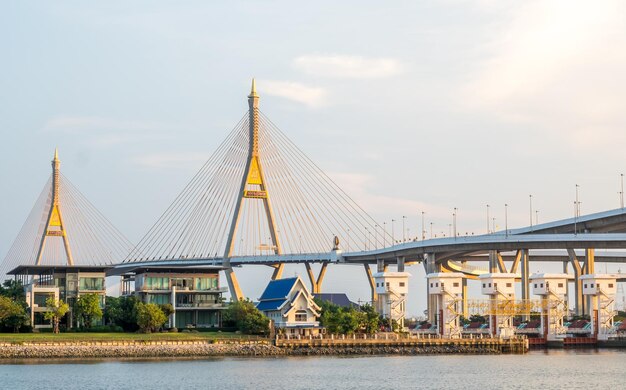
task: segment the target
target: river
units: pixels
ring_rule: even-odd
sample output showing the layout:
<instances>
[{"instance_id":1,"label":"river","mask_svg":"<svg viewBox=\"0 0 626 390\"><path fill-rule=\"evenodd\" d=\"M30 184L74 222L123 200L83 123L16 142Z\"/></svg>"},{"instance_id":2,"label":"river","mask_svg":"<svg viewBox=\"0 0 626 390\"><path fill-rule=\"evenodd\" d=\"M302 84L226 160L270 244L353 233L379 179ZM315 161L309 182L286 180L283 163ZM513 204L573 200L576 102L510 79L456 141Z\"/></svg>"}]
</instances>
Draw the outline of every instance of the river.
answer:
<instances>
[{"instance_id":1,"label":"river","mask_svg":"<svg viewBox=\"0 0 626 390\"><path fill-rule=\"evenodd\" d=\"M587 388L610 389L624 388L626 381L626 350L551 350L547 351L532 351L524 355L431 355L409 356L323 357L235 358L222 358L202 360L155 360L21 361L4 362L0 366L0 388L5 389L163 389L326 389L413 389L417 388L494 389L583 389Z\"/></svg>"}]
</instances>

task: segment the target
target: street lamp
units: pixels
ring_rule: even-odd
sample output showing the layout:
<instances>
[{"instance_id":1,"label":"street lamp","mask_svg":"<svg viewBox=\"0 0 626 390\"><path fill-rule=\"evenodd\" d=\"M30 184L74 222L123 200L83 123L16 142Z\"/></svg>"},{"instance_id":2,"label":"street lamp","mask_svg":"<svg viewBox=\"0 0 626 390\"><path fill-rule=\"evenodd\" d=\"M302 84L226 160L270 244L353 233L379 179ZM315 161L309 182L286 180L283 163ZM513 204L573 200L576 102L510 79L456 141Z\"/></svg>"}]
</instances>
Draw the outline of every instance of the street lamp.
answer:
<instances>
[{"instance_id":1,"label":"street lamp","mask_svg":"<svg viewBox=\"0 0 626 390\"><path fill-rule=\"evenodd\" d=\"M538 218L539 210L535 210L535 225L538 225Z\"/></svg>"},{"instance_id":2,"label":"street lamp","mask_svg":"<svg viewBox=\"0 0 626 390\"><path fill-rule=\"evenodd\" d=\"M530 194L529 197L529 205L530 215L529 213L530 219L530 223L531 233L533 230L533 220L532 215L533 217L532 206L532 194Z\"/></svg>"},{"instance_id":3,"label":"street lamp","mask_svg":"<svg viewBox=\"0 0 626 390\"><path fill-rule=\"evenodd\" d=\"M395 219L390 220L392 221L391 225L392 231L392 245L395 245L395 234L394 229L395 223Z\"/></svg>"},{"instance_id":4,"label":"street lamp","mask_svg":"<svg viewBox=\"0 0 626 390\"><path fill-rule=\"evenodd\" d=\"M421 221L422 225L421 226L421 236L422 242L425 238L425 232L424 221L425 213L423 210L421 213L422 220Z\"/></svg>"},{"instance_id":5,"label":"street lamp","mask_svg":"<svg viewBox=\"0 0 626 390\"><path fill-rule=\"evenodd\" d=\"M406 242L406 235L405 224L406 216L402 216L402 220L403 238L403 242Z\"/></svg>"},{"instance_id":6,"label":"street lamp","mask_svg":"<svg viewBox=\"0 0 626 390\"><path fill-rule=\"evenodd\" d=\"M458 209L457 207L454 208L453 219L453 225L454 237L456 241L457 235L457 226L456 222Z\"/></svg>"},{"instance_id":7,"label":"street lamp","mask_svg":"<svg viewBox=\"0 0 626 390\"><path fill-rule=\"evenodd\" d=\"M487 234L489 234L490 233L489 228L490 219L489 212L489 208L490 208L489 204L486 205L487 213Z\"/></svg>"},{"instance_id":8,"label":"street lamp","mask_svg":"<svg viewBox=\"0 0 626 390\"><path fill-rule=\"evenodd\" d=\"M433 236L433 222L430 222L430 237L432 240Z\"/></svg>"},{"instance_id":9,"label":"street lamp","mask_svg":"<svg viewBox=\"0 0 626 390\"><path fill-rule=\"evenodd\" d=\"M622 173L621 172L619 176L620 178L620 187L621 189L619 193L619 206L622 208L624 208L624 174Z\"/></svg>"},{"instance_id":10,"label":"street lamp","mask_svg":"<svg viewBox=\"0 0 626 390\"><path fill-rule=\"evenodd\" d=\"M508 238L508 204L505 204L505 237Z\"/></svg>"},{"instance_id":11,"label":"street lamp","mask_svg":"<svg viewBox=\"0 0 626 390\"><path fill-rule=\"evenodd\" d=\"M383 225L383 246L386 247L386 223L384 220Z\"/></svg>"}]
</instances>

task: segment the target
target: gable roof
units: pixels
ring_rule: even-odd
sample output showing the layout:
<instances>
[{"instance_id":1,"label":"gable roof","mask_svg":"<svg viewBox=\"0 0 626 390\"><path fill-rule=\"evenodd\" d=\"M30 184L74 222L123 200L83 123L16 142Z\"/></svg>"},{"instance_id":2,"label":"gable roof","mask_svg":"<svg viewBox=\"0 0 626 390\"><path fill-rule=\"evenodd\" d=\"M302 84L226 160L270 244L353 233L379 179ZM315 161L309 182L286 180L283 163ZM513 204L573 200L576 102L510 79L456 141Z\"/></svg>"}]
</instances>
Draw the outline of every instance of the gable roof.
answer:
<instances>
[{"instance_id":1,"label":"gable roof","mask_svg":"<svg viewBox=\"0 0 626 390\"><path fill-rule=\"evenodd\" d=\"M259 301L281 299L285 300L289 293L298 280L298 276L293 278L279 279L270 281L262 295L259 299Z\"/></svg>"},{"instance_id":2,"label":"gable roof","mask_svg":"<svg viewBox=\"0 0 626 390\"><path fill-rule=\"evenodd\" d=\"M256 307L257 307L258 310L263 311L268 311L279 310L283 305L286 301L286 299L276 299L272 300L264 301L258 303Z\"/></svg>"}]
</instances>

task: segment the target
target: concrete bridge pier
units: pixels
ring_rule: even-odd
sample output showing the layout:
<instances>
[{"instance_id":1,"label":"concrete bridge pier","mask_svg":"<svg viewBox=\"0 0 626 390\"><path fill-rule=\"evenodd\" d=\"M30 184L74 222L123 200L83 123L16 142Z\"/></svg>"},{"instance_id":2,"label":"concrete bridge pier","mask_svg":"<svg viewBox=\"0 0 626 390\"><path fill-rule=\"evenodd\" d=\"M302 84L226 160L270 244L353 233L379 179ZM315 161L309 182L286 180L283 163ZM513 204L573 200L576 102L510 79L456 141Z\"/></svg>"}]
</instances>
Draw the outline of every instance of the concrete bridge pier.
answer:
<instances>
[{"instance_id":1,"label":"concrete bridge pier","mask_svg":"<svg viewBox=\"0 0 626 390\"><path fill-rule=\"evenodd\" d=\"M521 299L526 301L530 299L529 282L530 284L529 278L530 274L529 265L529 253L528 249L522 249L521 252L520 264L521 274ZM530 315L524 315L523 319L527 321L530 319Z\"/></svg>"},{"instance_id":2,"label":"concrete bridge pier","mask_svg":"<svg viewBox=\"0 0 626 390\"><path fill-rule=\"evenodd\" d=\"M575 313L580 316L584 314L584 303L582 291L582 282L579 277L583 274L582 268L575 252L573 249L567 249L568 254L569 258L574 274L575 280L574 278L575 309Z\"/></svg>"},{"instance_id":3,"label":"concrete bridge pier","mask_svg":"<svg viewBox=\"0 0 626 390\"><path fill-rule=\"evenodd\" d=\"M583 269L583 274L589 275L591 274L595 274L595 248L585 248L585 263ZM585 296L585 307L586 309L585 314L589 316L592 321L593 319L594 313L597 309L597 300L590 295Z\"/></svg>"},{"instance_id":4,"label":"concrete bridge pier","mask_svg":"<svg viewBox=\"0 0 626 390\"><path fill-rule=\"evenodd\" d=\"M427 282L427 305L428 323L434 324L436 320L437 296L430 294L430 288ZM436 263L436 258L435 253L426 253L424 261L424 267L427 275L428 274L441 272L441 266Z\"/></svg>"},{"instance_id":5,"label":"concrete bridge pier","mask_svg":"<svg viewBox=\"0 0 626 390\"><path fill-rule=\"evenodd\" d=\"M311 286L311 290L313 294L317 294L321 293L322 287L322 283L328 266L328 262L323 262L317 278L316 278L310 263L306 262L305 265Z\"/></svg>"}]
</instances>

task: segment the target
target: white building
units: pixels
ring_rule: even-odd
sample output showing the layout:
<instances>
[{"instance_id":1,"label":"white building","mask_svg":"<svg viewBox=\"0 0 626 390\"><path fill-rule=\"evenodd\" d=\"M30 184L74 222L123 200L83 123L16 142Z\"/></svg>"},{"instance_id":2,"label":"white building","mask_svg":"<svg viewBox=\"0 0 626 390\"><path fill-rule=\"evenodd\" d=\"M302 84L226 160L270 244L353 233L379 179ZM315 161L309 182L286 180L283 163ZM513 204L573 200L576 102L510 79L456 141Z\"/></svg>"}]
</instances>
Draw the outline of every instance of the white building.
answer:
<instances>
[{"instance_id":1,"label":"white building","mask_svg":"<svg viewBox=\"0 0 626 390\"><path fill-rule=\"evenodd\" d=\"M315 335L319 333L321 328L317 319L320 315L321 308L314 302L314 298L300 277L280 279L270 281L259 300L257 308L273 322L274 326L279 332L286 333L290 335Z\"/></svg>"},{"instance_id":2,"label":"white building","mask_svg":"<svg viewBox=\"0 0 626 390\"><path fill-rule=\"evenodd\" d=\"M373 275L378 299L376 303L378 312L385 318L396 321L402 330L404 327L404 320L406 312L406 297L408 293L408 279L411 275L406 272L379 272Z\"/></svg>"},{"instance_id":3,"label":"white building","mask_svg":"<svg viewBox=\"0 0 626 390\"><path fill-rule=\"evenodd\" d=\"M553 274L549 273L532 274L529 279L533 289L533 293L542 297L541 330L541 334L549 341L556 340L560 335L564 335L567 329L564 325L564 318L567 314L567 282L570 277L566 274L560 273Z\"/></svg>"},{"instance_id":4,"label":"white building","mask_svg":"<svg viewBox=\"0 0 626 390\"><path fill-rule=\"evenodd\" d=\"M489 322L490 332L492 336L510 337L514 332L513 320L515 312L515 282L516 274L510 273L490 273L488 274L480 275L481 289L482 293L490 297Z\"/></svg>"},{"instance_id":5,"label":"white building","mask_svg":"<svg viewBox=\"0 0 626 390\"><path fill-rule=\"evenodd\" d=\"M592 334L596 336L599 340L606 340L611 332L613 332L613 319L615 315L614 305L617 288L616 275L606 274L590 274L580 276L583 286L583 295L590 296L592 301L591 308L591 314Z\"/></svg>"},{"instance_id":6,"label":"white building","mask_svg":"<svg viewBox=\"0 0 626 390\"><path fill-rule=\"evenodd\" d=\"M462 313L463 274L459 273L432 273L427 275L429 290L429 294L436 296L436 317L438 333L445 337L452 338L456 338L461 336L461 332L460 317Z\"/></svg>"}]
</instances>

